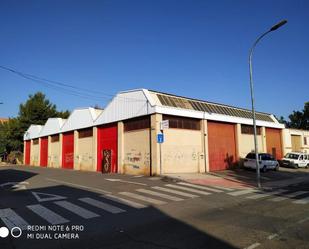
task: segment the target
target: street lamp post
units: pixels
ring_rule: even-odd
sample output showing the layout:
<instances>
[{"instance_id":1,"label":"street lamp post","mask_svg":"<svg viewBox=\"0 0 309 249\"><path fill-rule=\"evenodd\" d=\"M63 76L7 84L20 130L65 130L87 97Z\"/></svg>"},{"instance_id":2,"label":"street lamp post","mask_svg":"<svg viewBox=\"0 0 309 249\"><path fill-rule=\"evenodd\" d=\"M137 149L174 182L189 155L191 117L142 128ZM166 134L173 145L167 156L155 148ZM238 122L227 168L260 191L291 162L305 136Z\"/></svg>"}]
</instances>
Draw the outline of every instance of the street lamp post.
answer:
<instances>
[{"instance_id":1,"label":"street lamp post","mask_svg":"<svg viewBox=\"0 0 309 249\"><path fill-rule=\"evenodd\" d=\"M258 153L257 136L256 121L256 117L254 101L254 90L253 86L252 67L252 57L254 49L260 40L269 33L276 30L282 26L287 23L287 20L283 20L278 23L270 28L269 30L258 37L251 48L249 54L249 61L250 81L250 90L251 94L252 114L253 119L254 135L254 145L255 153L256 165L257 183L257 187L261 189L260 176L260 171Z\"/></svg>"}]
</instances>

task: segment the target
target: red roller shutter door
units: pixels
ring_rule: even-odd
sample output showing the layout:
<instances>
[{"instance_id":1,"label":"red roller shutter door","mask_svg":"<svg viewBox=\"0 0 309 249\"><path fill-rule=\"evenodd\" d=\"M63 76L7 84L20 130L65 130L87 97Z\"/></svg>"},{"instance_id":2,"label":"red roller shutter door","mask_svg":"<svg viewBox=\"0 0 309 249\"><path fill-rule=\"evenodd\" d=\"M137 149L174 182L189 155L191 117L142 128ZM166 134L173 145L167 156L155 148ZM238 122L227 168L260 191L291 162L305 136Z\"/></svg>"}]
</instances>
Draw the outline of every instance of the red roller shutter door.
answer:
<instances>
[{"instance_id":1,"label":"red roller shutter door","mask_svg":"<svg viewBox=\"0 0 309 249\"><path fill-rule=\"evenodd\" d=\"M32 141L28 140L25 145L26 146L25 149L25 165L30 165L30 156L31 146L31 142Z\"/></svg>"},{"instance_id":2,"label":"red roller shutter door","mask_svg":"<svg viewBox=\"0 0 309 249\"><path fill-rule=\"evenodd\" d=\"M113 125L101 126L103 127L98 127L98 131L97 158L97 171L105 173L117 173L118 169L117 168L117 137L118 135L117 124L111 124Z\"/></svg>"},{"instance_id":3,"label":"red roller shutter door","mask_svg":"<svg viewBox=\"0 0 309 249\"><path fill-rule=\"evenodd\" d=\"M208 121L208 141L209 163L210 171L215 171L224 170L229 168L235 164L237 159L236 154L235 124L232 124L216 122L212 122Z\"/></svg>"},{"instance_id":4,"label":"red roller shutter door","mask_svg":"<svg viewBox=\"0 0 309 249\"><path fill-rule=\"evenodd\" d=\"M267 128L266 129L266 139L267 153L271 154L277 159L281 159L282 157L282 152L281 133L281 129Z\"/></svg>"},{"instance_id":5,"label":"red roller shutter door","mask_svg":"<svg viewBox=\"0 0 309 249\"><path fill-rule=\"evenodd\" d=\"M65 133L63 134L62 153L62 168L73 169L74 165L74 132L68 132L70 133Z\"/></svg>"},{"instance_id":6,"label":"red roller shutter door","mask_svg":"<svg viewBox=\"0 0 309 249\"><path fill-rule=\"evenodd\" d=\"M46 167L48 162L48 137L45 137L41 138L40 155L40 166L42 167Z\"/></svg>"}]
</instances>

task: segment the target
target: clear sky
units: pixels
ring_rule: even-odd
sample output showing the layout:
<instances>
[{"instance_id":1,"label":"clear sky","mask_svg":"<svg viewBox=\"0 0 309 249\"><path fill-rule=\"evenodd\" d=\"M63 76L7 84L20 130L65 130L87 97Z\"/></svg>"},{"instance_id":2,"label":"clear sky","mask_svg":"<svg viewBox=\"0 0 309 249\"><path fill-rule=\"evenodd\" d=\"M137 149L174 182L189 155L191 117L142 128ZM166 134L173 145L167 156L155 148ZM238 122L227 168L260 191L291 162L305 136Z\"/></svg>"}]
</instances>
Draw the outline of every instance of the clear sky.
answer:
<instances>
[{"instance_id":1,"label":"clear sky","mask_svg":"<svg viewBox=\"0 0 309 249\"><path fill-rule=\"evenodd\" d=\"M0 0L0 65L11 67L23 72L84 88L95 90L101 99L83 98L67 94L19 77L11 73L0 70L0 102L5 102L0 107L0 117L12 117L17 115L19 104L27 99L28 95L41 90L60 110L99 105L104 107L111 97L102 94L114 94L119 91L137 88L145 88L242 107L250 108L250 100L248 62L248 50L258 36L282 19L287 19L288 23L265 38L256 48L254 58L254 75L257 110L286 116L294 110L302 109L305 101L309 101L309 0L259 0L255 1L241 0L205 0L201 1L195 0L104 0L96 1L42 0L32 1Z\"/></svg>"}]
</instances>

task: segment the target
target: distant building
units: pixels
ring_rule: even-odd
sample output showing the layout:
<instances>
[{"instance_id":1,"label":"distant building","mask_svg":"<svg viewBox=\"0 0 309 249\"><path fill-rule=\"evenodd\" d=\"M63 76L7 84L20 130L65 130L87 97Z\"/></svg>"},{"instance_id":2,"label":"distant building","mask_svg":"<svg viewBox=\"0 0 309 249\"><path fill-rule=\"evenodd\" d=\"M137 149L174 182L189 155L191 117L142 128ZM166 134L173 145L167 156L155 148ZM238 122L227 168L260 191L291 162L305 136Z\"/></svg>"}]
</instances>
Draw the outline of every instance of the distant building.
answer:
<instances>
[{"instance_id":1,"label":"distant building","mask_svg":"<svg viewBox=\"0 0 309 249\"><path fill-rule=\"evenodd\" d=\"M9 119L7 118L0 118L0 122L1 124L9 121Z\"/></svg>"}]
</instances>

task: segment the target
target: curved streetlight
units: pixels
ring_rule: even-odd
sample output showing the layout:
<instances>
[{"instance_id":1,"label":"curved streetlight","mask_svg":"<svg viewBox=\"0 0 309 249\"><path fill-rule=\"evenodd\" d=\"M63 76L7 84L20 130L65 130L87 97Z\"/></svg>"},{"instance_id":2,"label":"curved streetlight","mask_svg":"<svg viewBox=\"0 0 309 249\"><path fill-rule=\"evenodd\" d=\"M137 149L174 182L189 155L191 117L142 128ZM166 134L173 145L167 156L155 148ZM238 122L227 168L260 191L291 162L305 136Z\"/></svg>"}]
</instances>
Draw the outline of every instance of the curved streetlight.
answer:
<instances>
[{"instance_id":1,"label":"curved streetlight","mask_svg":"<svg viewBox=\"0 0 309 249\"><path fill-rule=\"evenodd\" d=\"M253 86L252 67L252 57L254 49L259 41L265 36L269 33L276 30L287 23L287 20L283 20L278 23L270 28L269 30L258 37L254 43L250 50L249 57L249 61L250 81L250 88L251 94L252 112L253 119L254 135L254 143L255 155L256 163L257 183L257 187L261 189L260 176L260 171L258 153L257 137L256 120L256 116L254 102L254 90Z\"/></svg>"}]
</instances>

